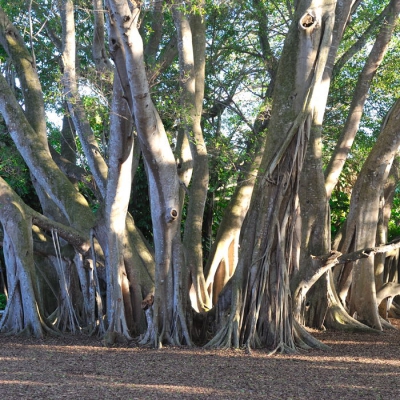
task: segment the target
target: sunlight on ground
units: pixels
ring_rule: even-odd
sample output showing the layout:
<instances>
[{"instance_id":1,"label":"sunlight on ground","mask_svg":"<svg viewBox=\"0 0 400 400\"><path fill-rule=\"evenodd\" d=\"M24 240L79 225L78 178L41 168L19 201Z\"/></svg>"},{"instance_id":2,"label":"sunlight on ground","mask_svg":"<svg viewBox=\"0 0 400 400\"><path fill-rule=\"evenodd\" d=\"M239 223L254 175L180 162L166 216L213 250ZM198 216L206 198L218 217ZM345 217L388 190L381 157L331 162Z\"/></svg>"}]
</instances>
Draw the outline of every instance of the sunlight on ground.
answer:
<instances>
[{"instance_id":1,"label":"sunlight on ground","mask_svg":"<svg viewBox=\"0 0 400 400\"><path fill-rule=\"evenodd\" d=\"M317 359L306 356L300 356L296 355L291 358L294 359L304 361L313 364L318 364L318 368L322 368L326 367L322 363L341 363L364 364L384 364L388 366L400 367L400 359L392 360L382 358L378 358L360 357L359 356L353 357L343 356L343 357L335 355L336 356L329 356L325 355L323 356L319 356Z\"/></svg>"},{"instance_id":2,"label":"sunlight on ground","mask_svg":"<svg viewBox=\"0 0 400 400\"><path fill-rule=\"evenodd\" d=\"M31 386L48 386L48 384L44 385L43 383L39 382L32 381L26 380L0 380L0 385L13 385L24 386L22 385Z\"/></svg>"},{"instance_id":3,"label":"sunlight on ground","mask_svg":"<svg viewBox=\"0 0 400 400\"><path fill-rule=\"evenodd\" d=\"M208 388L201 386L170 385L160 384L148 384L126 383L116 382L108 377L102 377L86 375L85 377L93 379L93 383L96 382L99 388L114 390L118 388L128 390L132 392L136 391L143 392L151 391L151 393L157 393L162 397L164 393L180 395L198 393L202 395L211 395L216 398L220 396L225 396L233 397L236 393L235 391L216 388ZM7 385L8 390L12 390L12 386L15 386L21 389L29 390L29 387L43 388L56 387L60 384L58 382L46 383L38 382L31 380L21 380L17 379L15 380L0 380L0 385ZM108 380L108 382L103 382L104 378Z\"/></svg>"},{"instance_id":4,"label":"sunlight on ground","mask_svg":"<svg viewBox=\"0 0 400 400\"><path fill-rule=\"evenodd\" d=\"M323 343L329 345L333 345L337 346L344 345L371 345L371 342L354 340L355 341L351 341L351 340L339 342L334 340L323 340ZM383 346L387 346L390 345L386 342L375 342L372 344L376 345Z\"/></svg>"}]
</instances>

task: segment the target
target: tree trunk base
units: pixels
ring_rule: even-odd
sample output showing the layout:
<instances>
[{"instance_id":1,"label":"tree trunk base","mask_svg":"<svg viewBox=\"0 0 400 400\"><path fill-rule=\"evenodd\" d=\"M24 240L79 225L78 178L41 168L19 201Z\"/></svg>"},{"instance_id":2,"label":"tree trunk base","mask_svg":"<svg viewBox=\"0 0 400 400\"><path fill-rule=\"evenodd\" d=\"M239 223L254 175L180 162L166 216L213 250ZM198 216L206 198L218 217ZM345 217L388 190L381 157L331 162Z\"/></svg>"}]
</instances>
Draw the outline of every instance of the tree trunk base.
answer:
<instances>
[{"instance_id":1,"label":"tree trunk base","mask_svg":"<svg viewBox=\"0 0 400 400\"><path fill-rule=\"evenodd\" d=\"M330 350L330 347L321 342L314 337L300 324L295 320L293 322L294 337L296 346L302 349L309 349Z\"/></svg>"},{"instance_id":2,"label":"tree trunk base","mask_svg":"<svg viewBox=\"0 0 400 400\"><path fill-rule=\"evenodd\" d=\"M379 334L381 331L376 330L367 326L356 320L347 314L344 309L338 306L330 306L328 310L325 320L325 327L332 330L352 332L354 333L358 332L375 333Z\"/></svg>"}]
</instances>

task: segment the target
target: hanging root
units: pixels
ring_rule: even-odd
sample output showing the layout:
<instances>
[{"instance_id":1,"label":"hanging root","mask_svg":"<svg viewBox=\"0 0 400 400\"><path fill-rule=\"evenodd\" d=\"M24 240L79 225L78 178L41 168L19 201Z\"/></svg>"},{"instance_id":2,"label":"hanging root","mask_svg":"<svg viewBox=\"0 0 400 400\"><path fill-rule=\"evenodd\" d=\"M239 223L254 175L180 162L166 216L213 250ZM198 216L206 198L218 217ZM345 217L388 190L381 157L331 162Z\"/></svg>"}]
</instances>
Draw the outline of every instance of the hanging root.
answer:
<instances>
[{"instance_id":1,"label":"hanging root","mask_svg":"<svg viewBox=\"0 0 400 400\"><path fill-rule=\"evenodd\" d=\"M55 327L50 327L43 321L41 321L41 324L44 331L48 334L52 336L61 337L63 336L62 332L60 331Z\"/></svg>"},{"instance_id":2,"label":"hanging root","mask_svg":"<svg viewBox=\"0 0 400 400\"><path fill-rule=\"evenodd\" d=\"M221 312L220 317L220 321L219 326L222 328L219 328L216 334L209 342L205 344L204 348L209 349L211 348L228 349L232 347L235 348L239 348L239 343L238 339L239 331L239 327L238 322L235 318L236 313L232 311L228 317L225 312Z\"/></svg>"}]
</instances>

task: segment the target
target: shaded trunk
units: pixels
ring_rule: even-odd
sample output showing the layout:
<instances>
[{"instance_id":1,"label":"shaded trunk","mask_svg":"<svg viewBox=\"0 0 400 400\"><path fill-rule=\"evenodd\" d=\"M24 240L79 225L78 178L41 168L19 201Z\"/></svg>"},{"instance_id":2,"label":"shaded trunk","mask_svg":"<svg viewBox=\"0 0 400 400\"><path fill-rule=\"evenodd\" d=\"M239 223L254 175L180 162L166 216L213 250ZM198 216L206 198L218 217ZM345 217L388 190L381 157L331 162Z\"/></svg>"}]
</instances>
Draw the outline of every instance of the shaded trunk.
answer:
<instances>
[{"instance_id":1,"label":"shaded trunk","mask_svg":"<svg viewBox=\"0 0 400 400\"><path fill-rule=\"evenodd\" d=\"M211 298L213 306L217 303L219 294L222 290L235 271L239 256L239 243L240 233L243 223L247 214L259 167L262 160L264 136L261 132L257 132L257 141L250 144L248 150L249 155L255 153L254 158L245 162L234 193L225 211L221 222L205 268L206 278L206 286Z\"/></svg>"},{"instance_id":2,"label":"shaded trunk","mask_svg":"<svg viewBox=\"0 0 400 400\"><path fill-rule=\"evenodd\" d=\"M29 335L33 335L37 337L43 337L44 329L42 322L42 316L37 301L37 293L35 292L36 276L33 255L32 224L32 218L26 214L23 204L2 178L0 178L0 219L4 232L4 238L3 245L4 251L8 285L8 299L6 308L3 316L0 322L0 331L6 331L10 333L17 334L25 332Z\"/></svg>"},{"instance_id":3,"label":"shaded trunk","mask_svg":"<svg viewBox=\"0 0 400 400\"><path fill-rule=\"evenodd\" d=\"M203 268L202 229L204 212L207 196L209 177L207 151L201 127L202 104L204 96L205 62L205 25L201 15L195 14L188 15L181 9L182 5L176 4L173 9L174 20L177 31L180 71L180 82L182 89L182 114L183 129L182 134L187 137L192 157L192 170L191 183L188 190L188 202L183 241L185 252L185 261L190 271L192 284L191 295L191 302L194 309L199 312L207 310L211 308L210 298L206 289Z\"/></svg>"},{"instance_id":4,"label":"shaded trunk","mask_svg":"<svg viewBox=\"0 0 400 400\"><path fill-rule=\"evenodd\" d=\"M392 167L384 187L382 201L380 205L377 233L376 241L377 245L388 243L388 224L390 219L393 202L396 192L396 188L399 181L399 161L396 157L393 162ZM376 290L379 290L380 288L385 282L384 272L385 268L386 253L378 253L375 258L375 280Z\"/></svg>"}]
</instances>

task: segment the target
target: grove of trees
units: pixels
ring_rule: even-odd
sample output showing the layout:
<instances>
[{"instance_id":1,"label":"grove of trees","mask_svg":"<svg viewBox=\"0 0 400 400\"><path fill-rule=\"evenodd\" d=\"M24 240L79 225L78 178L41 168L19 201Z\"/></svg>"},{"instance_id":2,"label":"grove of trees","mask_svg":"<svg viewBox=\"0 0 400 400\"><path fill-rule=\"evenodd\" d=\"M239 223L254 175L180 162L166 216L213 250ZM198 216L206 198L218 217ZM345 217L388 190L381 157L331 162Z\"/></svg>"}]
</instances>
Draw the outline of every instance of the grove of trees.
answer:
<instances>
[{"instance_id":1,"label":"grove of trees","mask_svg":"<svg viewBox=\"0 0 400 400\"><path fill-rule=\"evenodd\" d=\"M399 24L400 0L242 0L142 1L112 0L0 1L0 241L2 245L0 289L8 299L0 320L0 332L33 335L76 333L99 335L107 346L121 338L160 348L163 344L214 347L263 347L273 351L292 352L299 348L325 348L304 327L380 332L391 327L387 317L400 317L399 246L400 201L398 196L400 131Z\"/></svg>"}]
</instances>

